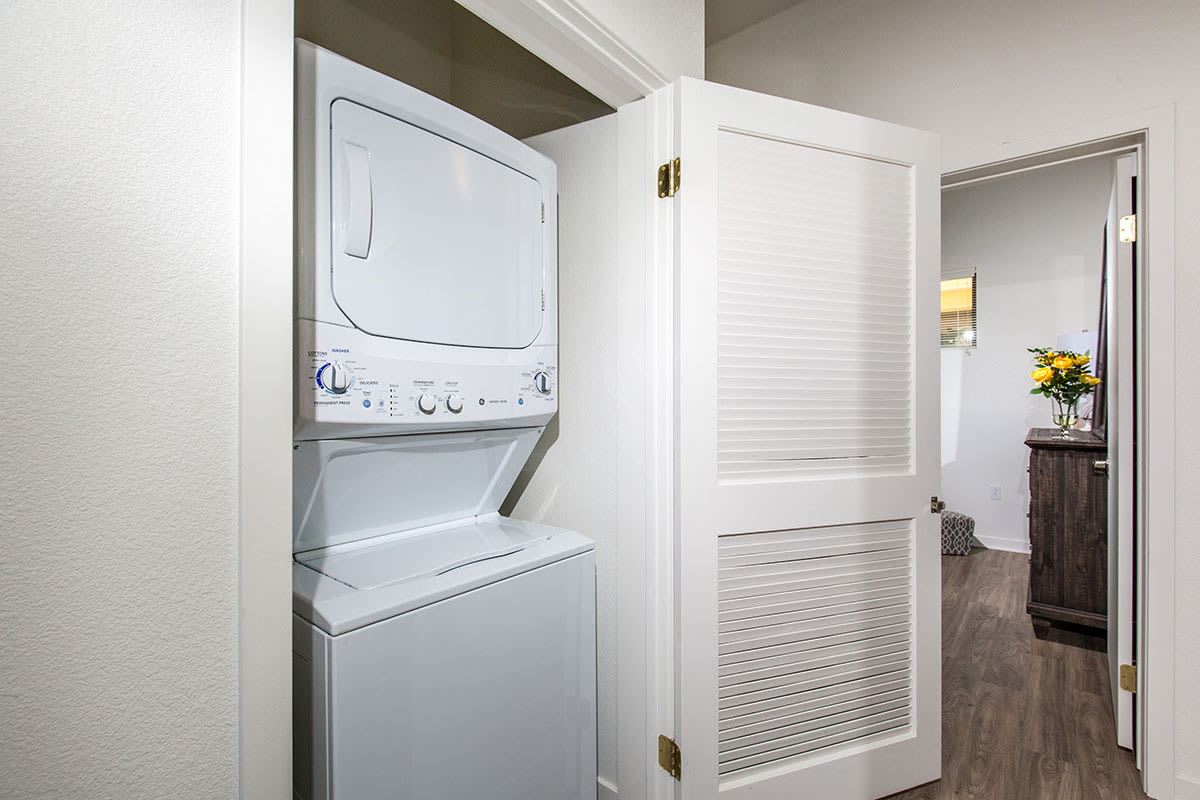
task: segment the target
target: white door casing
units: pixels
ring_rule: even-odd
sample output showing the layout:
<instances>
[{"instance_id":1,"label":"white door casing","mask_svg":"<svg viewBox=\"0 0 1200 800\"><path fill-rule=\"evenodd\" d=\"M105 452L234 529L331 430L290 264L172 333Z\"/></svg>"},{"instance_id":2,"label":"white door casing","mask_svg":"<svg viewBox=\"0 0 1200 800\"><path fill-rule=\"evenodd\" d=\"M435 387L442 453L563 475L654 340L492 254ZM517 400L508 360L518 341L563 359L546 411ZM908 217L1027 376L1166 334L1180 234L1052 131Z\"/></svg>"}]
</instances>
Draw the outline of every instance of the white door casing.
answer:
<instances>
[{"instance_id":1,"label":"white door casing","mask_svg":"<svg viewBox=\"0 0 1200 800\"><path fill-rule=\"evenodd\" d=\"M675 211L678 484L676 488L676 738L682 750L681 800L721 796L874 798L937 778L940 771L940 577L938 516L929 510L939 486L937 279L940 271L938 141L934 135L808 105L685 78L675 86L675 129L682 173Z\"/></svg>"},{"instance_id":2,"label":"white door casing","mask_svg":"<svg viewBox=\"0 0 1200 800\"><path fill-rule=\"evenodd\" d=\"M1139 157L1137 152L1116 158L1113 211L1106 245L1109 249L1107 264L1108 343L1107 386L1101 388L1108 392L1108 419L1107 426L1109 471L1108 502L1108 633L1107 642L1111 689L1118 746L1130 749L1134 748L1134 695L1120 689L1119 674L1121 664L1134 664L1134 466L1136 455L1134 447L1134 324L1134 243L1120 243L1117 229L1120 218L1135 213L1132 183Z\"/></svg>"}]
</instances>

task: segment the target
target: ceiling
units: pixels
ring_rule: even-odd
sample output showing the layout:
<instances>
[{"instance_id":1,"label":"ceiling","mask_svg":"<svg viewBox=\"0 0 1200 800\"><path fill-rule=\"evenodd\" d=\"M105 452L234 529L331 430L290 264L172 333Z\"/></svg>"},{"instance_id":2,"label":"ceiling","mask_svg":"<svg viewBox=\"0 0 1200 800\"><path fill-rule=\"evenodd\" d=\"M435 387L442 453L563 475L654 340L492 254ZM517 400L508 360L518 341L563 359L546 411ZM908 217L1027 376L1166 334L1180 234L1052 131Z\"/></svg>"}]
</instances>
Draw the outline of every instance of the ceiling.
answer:
<instances>
[{"instance_id":1,"label":"ceiling","mask_svg":"<svg viewBox=\"0 0 1200 800\"><path fill-rule=\"evenodd\" d=\"M705 45L709 46L798 4L801 0L705 0Z\"/></svg>"}]
</instances>

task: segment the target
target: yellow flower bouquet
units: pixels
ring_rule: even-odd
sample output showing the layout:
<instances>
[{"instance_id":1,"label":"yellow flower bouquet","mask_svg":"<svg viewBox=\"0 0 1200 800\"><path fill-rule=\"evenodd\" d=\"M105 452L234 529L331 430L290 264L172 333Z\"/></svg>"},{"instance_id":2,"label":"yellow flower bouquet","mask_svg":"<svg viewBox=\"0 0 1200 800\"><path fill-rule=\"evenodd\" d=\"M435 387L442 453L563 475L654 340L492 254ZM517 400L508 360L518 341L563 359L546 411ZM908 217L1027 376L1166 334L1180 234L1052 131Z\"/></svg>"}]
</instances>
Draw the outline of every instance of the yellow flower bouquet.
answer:
<instances>
[{"instance_id":1,"label":"yellow flower bouquet","mask_svg":"<svg viewBox=\"0 0 1200 800\"><path fill-rule=\"evenodd\" d=\"M1031 390L1030 394L1040 394L1052 400L1052 417L1054 424L1061 429L1063 438L1069 438L1069 430L1078 420L1077 408L1080 398L1094 391L1102 381L1089 372L1090 355L1045 348L1028 348L1034 356L1035 368L1030 376L1037 385Z\"/></svg>"}]
</instances>

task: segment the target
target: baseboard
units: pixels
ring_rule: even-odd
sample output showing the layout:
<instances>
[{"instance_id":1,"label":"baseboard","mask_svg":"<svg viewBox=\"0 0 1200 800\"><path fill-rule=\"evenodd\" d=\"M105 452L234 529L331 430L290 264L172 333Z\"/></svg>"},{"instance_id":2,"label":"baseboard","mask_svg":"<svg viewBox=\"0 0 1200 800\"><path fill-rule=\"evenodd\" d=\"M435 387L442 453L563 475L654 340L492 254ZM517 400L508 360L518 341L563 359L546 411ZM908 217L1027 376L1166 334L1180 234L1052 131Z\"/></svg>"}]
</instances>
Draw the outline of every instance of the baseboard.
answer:
<instances>
[{"instance_id":1,"label":"baseboard","mask_svg":"<svg viewBox=\"0 0 1200 800\"><path fill-rule=\"evenodd\" d=\"M1200 800L1200 780L1199 780L1176 774L1175 779L1174 800Z\"/></svg>"},{"instance_id":2,"label":"baseboard","mask_svg":"<svg viewBox=\"0 0 1200 800\"><path fill-rule=\"evenodd\" d=\"M603 778L597 778L597 800L618 800L618 792L616 786L609 782Z\"/></svg>"},{"instance_id":3,"label":"baseboard","mask_svg":"<svg viewBox=\"0 0 1200 800\"><path fill-rule=\"evenodd\" d=\"M1027 539L1013 539L989 536L976 533L975 536L980 542L990 549L1021 553L1029 553L1029 545Z\"/></svg>"}]
</instances>

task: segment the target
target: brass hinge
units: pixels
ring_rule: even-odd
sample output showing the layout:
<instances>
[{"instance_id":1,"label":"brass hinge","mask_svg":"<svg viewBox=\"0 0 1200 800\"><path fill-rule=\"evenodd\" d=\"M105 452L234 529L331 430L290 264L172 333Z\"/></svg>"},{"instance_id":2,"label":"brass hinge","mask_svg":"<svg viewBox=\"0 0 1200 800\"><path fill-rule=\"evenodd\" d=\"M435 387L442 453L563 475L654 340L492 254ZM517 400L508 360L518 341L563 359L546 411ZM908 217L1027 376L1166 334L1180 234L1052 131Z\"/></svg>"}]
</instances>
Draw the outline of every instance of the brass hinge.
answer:
<instances>
[{"instance_id":1,"label":"brass hinge","mask_svg":"<svg viewBox=\"0 0 1200 800\"><path fill-rule=\"evenodd\" d=\"M1137 689L1137 667L1132 665L1122 664L1119 669L1119 686L1124 691L1132 693L1136 693Z\"/></svg>"},{"instance_id":2,"label":"brass hinge","mask_svg":"<svg viewBox=\"0 0 1200 800\"><path fill-rule=\"evenodd\" d=\"M1129 243L1136 242L1137 238L1137 215L1133 214L1121 218L1119 224L1119 240L1123 243Z\"/></svg>"},{"instance_id":3,"label":"brass hinge","mask_svg":"<svg viewBox=\"0 0 1200 800\"><path fill-rule=\"evenodd\" d=\"M664 198L674 196L680 188L680 157L659 166L657 174L658 198Z\"/></svg>"},{"instance_id":4,"label":"brass hinge","mask_svg":"<svg viewBox=\"0 0 1200 800\"><path fill-rule=\"evenodd\" d=\"M681 752L679 747L673 739L660 734L658 741L658 762L661 768L677 780L681 780Z\"/></svg>"},{"instance_id":5,"label":"brass hinge","mask_svg":"<svg viewBox=\"0 0 1200 800\"><path fill-rule=\"evenodd\" d=\"M945 502L940 500L938 496L932 496L930 499L930 513L937 514L946 509L946 505Z\"/></svg>"}]
</instances>

